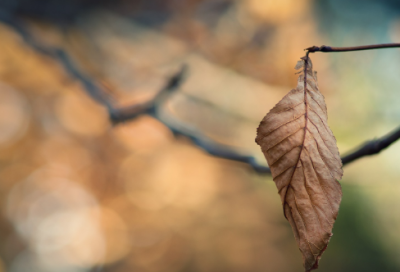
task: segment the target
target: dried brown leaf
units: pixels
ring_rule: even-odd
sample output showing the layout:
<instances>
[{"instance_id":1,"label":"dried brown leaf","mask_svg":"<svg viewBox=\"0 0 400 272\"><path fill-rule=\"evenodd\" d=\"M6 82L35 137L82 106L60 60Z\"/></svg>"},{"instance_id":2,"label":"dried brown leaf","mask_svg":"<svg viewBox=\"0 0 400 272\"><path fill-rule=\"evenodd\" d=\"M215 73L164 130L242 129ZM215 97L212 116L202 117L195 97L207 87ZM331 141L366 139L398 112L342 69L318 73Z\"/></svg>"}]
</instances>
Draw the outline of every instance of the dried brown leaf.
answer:
<instances>
[{"instance_id":1,"label":"dried brown leaf","mask_svg":"<svg viewBox=\"0 0 400 272\"><path fill-rule=\"evenodd\" d=\"M289 92L264 118L258 127L256 142L260 145L268 163L271 169L272 175L280 194L285 216L291 225L298 247L302 253L305 270L309 271L318 268L318 262L330 239L334 222L337 217L342 194L339 182L343 174L342 164L336 144L336 140L327 123L327 110L323 95L319 92L317 83L316 72L313 73L311 60L307 56L297 63L295 69L301 69L297 87Z\"/></svg>"}]
</instances>

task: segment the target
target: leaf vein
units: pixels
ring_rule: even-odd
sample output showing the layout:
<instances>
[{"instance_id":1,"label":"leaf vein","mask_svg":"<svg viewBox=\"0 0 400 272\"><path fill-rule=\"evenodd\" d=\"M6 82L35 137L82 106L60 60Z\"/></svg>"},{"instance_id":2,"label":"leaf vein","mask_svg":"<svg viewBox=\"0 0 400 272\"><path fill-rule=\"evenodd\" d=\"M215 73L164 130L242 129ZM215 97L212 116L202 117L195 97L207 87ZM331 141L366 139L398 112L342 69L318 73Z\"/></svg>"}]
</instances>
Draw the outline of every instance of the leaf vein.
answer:
<instances>
[{"instance_id":1,"label":"leaf vein","mask_svg":"<svg viewBox=\"0 0 400 272\"><path fill-rule=\"evenodd\" d=\"M277 114L291 110L304 103L303 102L303 101L299 103L290 107L285 109L278 112L274 112L274 114Z\"/></svg>"},{"instance_id":2,"label":"leaf vein","mask_svg":"<svg viewBox=\"0 0 400 272\"><path fill-rule=\"evenodd\" d=\"M273 162L270 166L271 167L277 162L284 156L296 148L301 147L303 146L301 145L297 146L295 146L286 152Z\"/></svg>"},{"instance_id":3,"label":"leaf vein","mask_svg":"<svg viewBox=\"0 0 400 272\"><path fill-rule=\"evenodd\" d=\"M334 155L326 143L326 141L321 137L322 140L324 144L330 153L336 161L341 163L338 158ZM310 133L313 138L317 143L318 150L319 150L319 146L315 136L314 135L308 128L307 129ZM310 121L312 124L317 130L320 135L322 134L319 131L318 126L317 128L311 120Z\"/></svg>"},{"instance_id":4,"label":"leaf vein","mask_svg":"<svg viewBox=\"0 0 400 272\"><path fill-rule=\"evenodd\" d=\"M302 127L300 128L291 134L285 137L277 143L267 149L265 152L269 152L268 151L284 141L285 140L291 136L295 134L302 129L304 128Z\"/></svg>"},{"instance_id":5,"label":"leaf vein","mask_svg":"<svg viewBox=\"0 0 400 272\"><path fill-rule=\"evenodd\" d=\"M296 209L300 216L300 218L304 226L305 231L304 236L305 239L307 243L311 253L314 257L314 260L316 260L316 258L312 251L311 246L307 237L306 232L306 227L305 222L303 218L303 216L298 207L298 205L296 199L295 191L293 188L293 193Z\"/></svg>"},{"instance_id":6,"label":"leaf vein","mask_svg":"<svg viewBox=\"0 0 400 272\"><path fill-rule=\"evenodd\" d=\"M322 230L326 232L327 232L324 228L320 220L319 216L315 207L310 196L311 195L307 189L308 188L306 184L307 178L305 172L306 171L303 171L304 175L305 184L305 188L310 199L310 202L313 208L315 213L316 213L317 218ZM303 169L305 169L303 163L303 162L300 158L300 161L302 165ZM322 241L324 240L320 232L320 237ZM330 224L329 220L328 220L325 215L325 218L328 222ZM315 246L320 250L322 250L315 245L313 246ZM323 188L320 185L321 189Z\"/></svg>"},{"instance_id":7,"label":"leaf vein","mask_svg":"<svg viewBox=\"0 0 400 272\"><path fill-rule=\"evenodd\" d=\"M320 181L318 177L318 176L317 174L317 178L322 191L323 191L324 195L328 202L331 209L332 216L333 214L334 216L333 207L331 203L329 198L328 198L327 194ZM314 164L309 153L307 149L305 148L306 151L310 159L310 161L316 174L318 173L316 172Z\"/></svg>"},{"instance_id":8,"label":"leaf vein","mask_svg":"<svg viewBox=\"0 0 400 272\"><path fill-rule=\"evenodd\" d=\"M302 114L287 122L280 125L276 128L275 128L271 131L264 135L264 138L276 131L278 129L285 125L295 121L302 117L303 116L305 116L305 112L304 114Z\"/></svg>"},{"instance_id":9,"label":"leaf vein","mask_svg":"<svg viewBox=\"0 0 400 272\"><path fill-rule=\"evenodd\" d=\"M323 112L324 113L325 113L326 115L327 111L328 110L324 109L323 108L319 103L314 97L314 96L310 91L309 89L308 91L310 96L316 103Z\"/></svg>"},{"instance_id":10,"label":"leaf vein","mask_svg":"<svg viewBox=\"0 0 400 272\"><path fill-rule=\"evenodd\" d=\"M312 112L319 117L319 118L323 124L328 133L329 133L330 130L328 126L319 114L314 111L311 107L309 107Z\"/></svg>"}]
</instances>

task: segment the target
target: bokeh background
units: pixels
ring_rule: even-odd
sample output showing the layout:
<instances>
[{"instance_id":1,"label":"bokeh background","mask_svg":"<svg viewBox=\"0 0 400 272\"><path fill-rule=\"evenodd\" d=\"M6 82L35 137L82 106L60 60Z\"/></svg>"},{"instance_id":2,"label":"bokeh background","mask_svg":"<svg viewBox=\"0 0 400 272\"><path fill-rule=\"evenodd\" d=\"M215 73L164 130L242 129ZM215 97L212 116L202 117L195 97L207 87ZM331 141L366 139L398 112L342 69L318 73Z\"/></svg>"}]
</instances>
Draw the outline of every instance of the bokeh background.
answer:
<instances>
[{"instance_id":1,"label":"bokeh background","mask_svg":"<svg viewBox=\"0 0 400 272\"><path fill-rule=\"evenodd\" d=\"M177 137L159 120L147 115L113 126L106 109L90 97L80 81L67 73L59 61L40 52L24 41L15 27L6 23L18 18L42 45L64 49L85 75L107 87L110 97L120 105L130 105L151 99L184 62L189 66L189 73L181 88L165 103L165 113L185 127L195 128L208 138L240 154L251 154L264 164L264 159L254 140L259 121L296 83L294 65L304 54L304 48L314 45L349 46L400 41L400 2L393 0L319 0L116 0L112 1L68 0L0 0L0 272L84 272L88 271L187 272L215 272L302 271L302 261L289 224L284 218L277 190L270 176L255 173L247 164L212 157L184 137ZM400 271L400 144L396 143L375 157L363 158L345 167L342 181L343 199L331 242L320 263L320 271ZM400 120L400 51L395 49L311 55L328 108L329 124L336 136L341 155L367 140L384 135L397 126Z\"/></svg>"}]
</instances>

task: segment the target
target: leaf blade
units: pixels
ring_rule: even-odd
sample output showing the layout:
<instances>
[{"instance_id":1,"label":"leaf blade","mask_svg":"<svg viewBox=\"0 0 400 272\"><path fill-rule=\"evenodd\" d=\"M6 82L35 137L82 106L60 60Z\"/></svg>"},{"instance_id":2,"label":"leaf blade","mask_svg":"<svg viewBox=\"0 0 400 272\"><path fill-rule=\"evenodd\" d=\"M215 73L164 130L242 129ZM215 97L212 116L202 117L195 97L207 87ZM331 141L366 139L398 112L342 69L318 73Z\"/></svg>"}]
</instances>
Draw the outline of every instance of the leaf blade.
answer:
<instances>
[{"instance_id":1,"label":"leaf blade","mask_svg":"<svg viewBox=\"0 0 400 272\"><path fill-rule=\"evenodd\" d=\"M336 139L327 124L327 111L323 95L319 92L316 75L312 70L311 60L307 56L297 63L295 69L303 69L300 73L297 87L289 92L262 120L258 129L256 141L260 146L271 169L272 176L277 186L281 199L285 216L291 225L298 246L303 256L303 261L306 272L317 268L319 259L326 248L332 235L333 224L337 216L342 194L340 185L338 181L343 175L342 164L336 144Z\"/></svg>"}]
</instances>

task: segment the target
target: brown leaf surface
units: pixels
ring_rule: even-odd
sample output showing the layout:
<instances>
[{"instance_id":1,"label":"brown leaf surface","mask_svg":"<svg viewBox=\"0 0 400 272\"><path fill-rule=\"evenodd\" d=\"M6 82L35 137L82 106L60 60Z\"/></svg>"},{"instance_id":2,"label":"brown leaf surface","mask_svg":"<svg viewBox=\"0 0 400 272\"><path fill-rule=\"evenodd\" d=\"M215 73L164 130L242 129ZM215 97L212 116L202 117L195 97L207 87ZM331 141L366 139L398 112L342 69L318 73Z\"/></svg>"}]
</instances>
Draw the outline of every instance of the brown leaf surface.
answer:
<instances>
[{"instance_id":1,"label":"brown leaf surface","mask_svg":"<svg viewBox=\"0 0 400 272\"><path fill-rule=\"evenodd\" d=\"M285 216L291 225L299 248L303 256L304 266L307 272L318 268L318 262L330 239L334 222L337 217L342 194L339 182L343 174L341 161L334 136L327 124L327 110L323 95L318 91L316 72L312 72L312 62L307 56L296 64L295 69L301 69L297 87L289 92L264 118L258 127L256 142L260 145L270 167L272 175L280 194Z\"/></svg>"}]
</instances>

